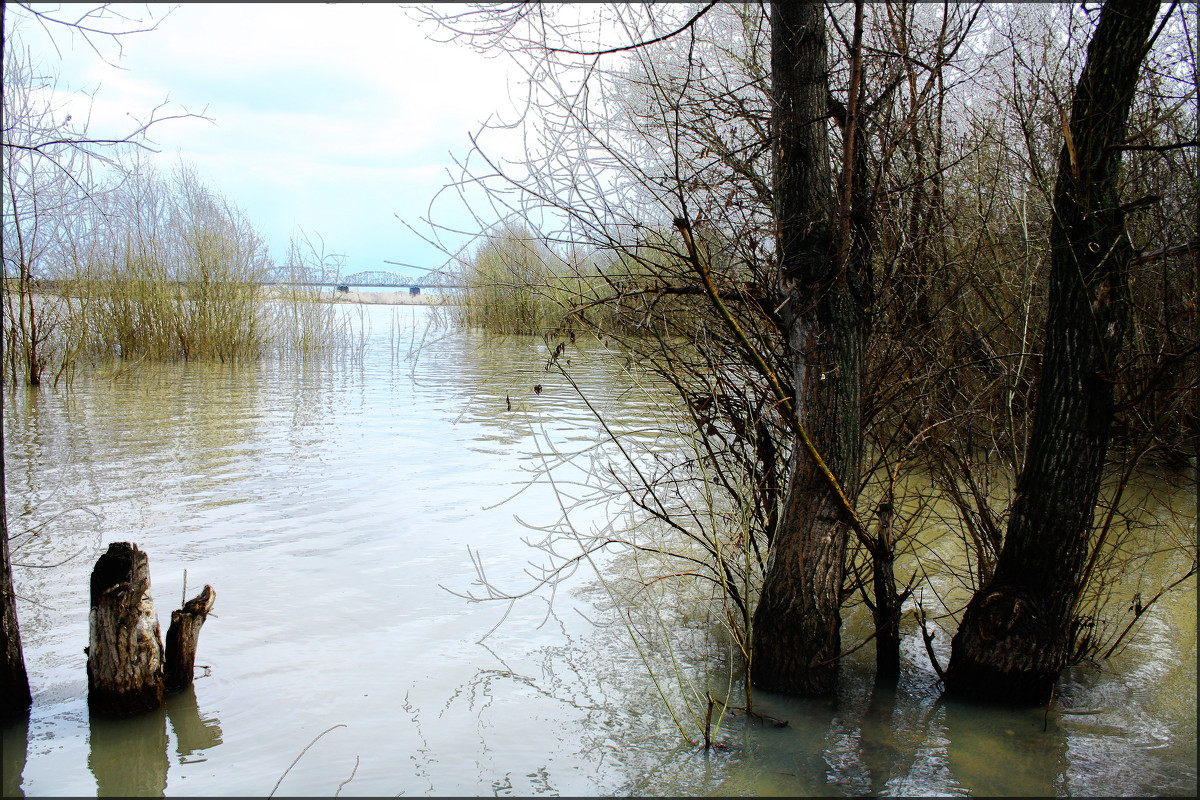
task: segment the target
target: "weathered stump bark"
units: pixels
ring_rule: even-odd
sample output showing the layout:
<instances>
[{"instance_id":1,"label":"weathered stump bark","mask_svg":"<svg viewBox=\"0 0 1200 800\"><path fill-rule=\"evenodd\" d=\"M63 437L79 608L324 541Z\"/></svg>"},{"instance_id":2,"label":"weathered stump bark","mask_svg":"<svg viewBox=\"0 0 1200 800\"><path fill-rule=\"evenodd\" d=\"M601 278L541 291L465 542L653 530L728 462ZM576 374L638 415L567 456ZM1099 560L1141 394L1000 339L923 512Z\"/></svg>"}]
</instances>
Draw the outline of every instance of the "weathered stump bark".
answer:
<instances>
[{"instance_id":1,"label":"weathered stump bark","mask_svg":"<svg viewBox=\"0 0 1200 800\"><path fill-rule=\"evenodd\" d=\"M173 611L166 641L165 689L172 693L181 691L191 685L193 680L196 647L199 633L215 601L215 591L207 584L201 593L191 600L185 603L181 609Z\"/></svg>"},{"instance_id":2,"label":"weathered stump bark","mask_svg":"<svg viewBox=\"0 0 1200 800\"><path fill-rule=\"evenodd\" d=\"M127 716L161 706L164 694L163 671L163 651L157 614L150 593L150 580L147 555L130 543L116 542L98 560L91 576L91 600L87 670L89 690L89 706L94 712L109 716Z\"/></svg>"}]
</instances>

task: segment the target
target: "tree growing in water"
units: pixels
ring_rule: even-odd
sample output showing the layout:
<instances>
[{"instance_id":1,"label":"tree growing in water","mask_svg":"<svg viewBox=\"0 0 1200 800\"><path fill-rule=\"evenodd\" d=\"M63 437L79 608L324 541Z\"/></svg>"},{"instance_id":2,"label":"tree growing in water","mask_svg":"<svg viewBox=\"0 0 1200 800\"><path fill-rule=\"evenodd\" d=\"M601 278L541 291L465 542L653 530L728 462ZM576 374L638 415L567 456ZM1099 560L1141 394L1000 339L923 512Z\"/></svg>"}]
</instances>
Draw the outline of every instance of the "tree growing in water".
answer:
<instances>
[{"instance_id":1,"label":"tree growing in water","mask_svg":"<svg viewBox=\"0 0 1200 800\"><path fill-rule=\"evenodd\" d=\"M827 78L825 21L838 28L846 56L832 63L854 64L859 23L849 37L846 11L773 7L769 44L745 57L745 82L728 81L722 66L743 57L714 31L697 32L725 11L706 6L639 26L628 6L614 8L632 44L589 48L563 41L587 26L555 25L526 5L488 13L486 34L542 56L530 74L561 95L529 110L560 112L550 153L530 153L526 175L511 175L491 161L495 176L529 202L513 212L526 221L548 210L569 221L551 236L597 248L648 268L634 280L610 282L611 294L569 310L580 317L601 304L622 305L647 322L670 321L663 298L684 301L692 325L673 328L706 356L691 361L661 338L663 372L695 418L714 463L724 448L743 447L758 421L770 419L769 435L757 437L750 490L733 501L766 509L755 533L769 555L757 608L753 589L738 601L756 609L751 669L756 685L799 694L831 691L840 657L840 617L848 596L867 580L844 572L851 540L872 556L889 556L890 542L873 549L854 510L864 474L862 437L871 425L904 429L902 449L939 425L947 432L937 444L976 459L971 433L976 419L1013 468L996 482L1003 484L1025 459L1025 399L1036 367L1037 271L1029 254L1044 237L1025 210L1026 175L1008 176L1015 165L1042 175L1041 161L1030 145L1029 162L975 159L977 144L991 142L993 120L973 116L983 90L953 97L940 71L968 36L970 11L960 36L948 34L949 13L927 30L928 57L910 56L908 6L889 4L873 18L891 23L895 40L896 61L877 60L868 78L853 67L836 81ZM970 502L978 505L990 549L962 576L969 587L990 580L993 554L1001 549L1003 512L991 509L992 493L969 482ZM621 113L591 99L601 93L587 83L599 73L644 92ZM958 103L956 122L980 123L976 141L955 133L955 155L943 154L943 103ZM863 350L881 340L903 357L884 367L885 347L871 353L870 375L891 377L892 385L862 391ZM869 160L882 231L870 232L872 207L855 191L862 154ZM907 76L908 104L853 106L865 83L883 97ZM552 79L555 56L579 58L586 73L581 85ZM1023 232L1025 276L997 268L997 256L1012 258L1012 229ZM596 63L605 55L637 53L632 68L602 73ZM880 528L913 513L885 492ZM1016 185L1020 214L995 213L993 199ZM859 145L856 123L882 132L868 153ZM857 260L844 229L861 225L865 253ZM1036 133L1049 142L1062 133L1056 115ZM753 75L757 55L770 51L771 76ZM726 412L749 399L765 401L743 417ZM875 558L883 594L898 594ZM876 615L877 635L895 615L886 609ZM975 296L981 296L988 313L970 317ZM758 154L775 149L770 168L754 162ZM663 213L676 222L677 237L668 239ZM770 132L746 141L742 133L769 125ZM922 87L911 69L916 62L929 74ZM594 177L608 167L620 176L609 183ZM937 480L960 478L952 467L937 473ZM970 337L955 327L965 309ZM666 58L642 50L662 44ZM771 84L768 103L754 95ZM721 111L705 126L704 109ZM946 213L946 193L959 205ZM948 175L973 181L959 188ZM779 469L763 465L778 455Z\"/></svg>"},{"instance_id":2,"label":"tree growing in water","mask_svg":"<svg viewBox=\"0 0 1200 800\"><path fill-rule=\"evenodd\" d=\"M0 432L0 562L0 654L0 677L5 688L0 701L0 719L5 720L15 717L25 712L32 702L27 673L24 661L16 610L12 576L4 485L3 436Z\"/></svg>"},{"instance_id":3,"label":"tree growing in water","mask_svg":"<svg viewBox=\"0 0 1200 800\"><path fill-rule=\"evenodd\" d=\"M1051 268L1044 362L1026 464L1020 475L1006 537L992 578L971 600L955 638L946 678L947 691L957 695L1009 702L1045 702L1075 643L1074 605L1081 589L1114 411L1114 370L1128 323L1130 244L1117 188L1126 120L1159 4L1150 0L1110 0L1104 5L1072 102L1070 122L1059 158L1051 236Z\"/></svg>"},{"instance_id":4,"label":"tree growing in water","mask_svg":"<svg viewBox=\"0 0 1200 800\"><path fill-rule=\"evenodd\" d=\"M865 312L869 305L869 286L848 262L839 262L832 210L835 206L827 125L829 89L823 6L806 3L774 3L771 18L772 113L775 221L783 303L781 314L791 367L792 401L802 437L807 434L813 447L794 447L779 527L768 561L761 598L754 615L754 645L751 678L758 688L807 695L828 693L836 684L845 553L851 526L859 523L844 487L856 487L862 459L861 380Z\"/></svg>"}]
</instances>

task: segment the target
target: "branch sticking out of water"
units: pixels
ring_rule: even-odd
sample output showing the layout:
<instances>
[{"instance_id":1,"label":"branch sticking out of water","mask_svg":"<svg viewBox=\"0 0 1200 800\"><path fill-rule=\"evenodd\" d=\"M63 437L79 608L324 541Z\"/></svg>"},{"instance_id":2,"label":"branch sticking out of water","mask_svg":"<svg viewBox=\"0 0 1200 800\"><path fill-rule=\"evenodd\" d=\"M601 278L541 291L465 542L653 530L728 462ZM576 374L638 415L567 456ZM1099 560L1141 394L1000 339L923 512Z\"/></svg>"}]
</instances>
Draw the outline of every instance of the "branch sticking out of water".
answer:
<instances>
[{"instance_id":1,"label":"branch sticking out of water","mask_svg":"<svg viewBox=\"0 0 1200 800\"><path fill-rule=\"evenodd\" d=\"M340 784L334 796L335 798L339 797L341 791L346 785L352 781L355 776L360 763L360 758L356 755L356 763L349 777Z\"/></svg>"},{"instance_id":2,"label":"branch sticking out of water","mask_svg":"<svg viewBox=\"0 0 1200 800\"><path fill-rule=\"evenodd\" d=\"M917 614L917 618L920 626L925 647L931 663L940 680L944 680L945 676L942 668L939 663L932 645L934 634L929 632L926 623L926 616L923 606L918 605L916 610Z\"/></svg>"},{"instance_id":3,"label":"branch sticking out of water","mask_svg":"<svg viewBox=\"0 0 1200 800\"><path fill-rule=\"evenodd\" d=\"M280 777L272 791L268 796L268 798L272 797L279 787L283 780L290 771L299 761L308 750L322 737L336 728L347 727L345 724L336 724L325 730L319 734L306 746L292 763Z\"/></svg>"}]
</instances>

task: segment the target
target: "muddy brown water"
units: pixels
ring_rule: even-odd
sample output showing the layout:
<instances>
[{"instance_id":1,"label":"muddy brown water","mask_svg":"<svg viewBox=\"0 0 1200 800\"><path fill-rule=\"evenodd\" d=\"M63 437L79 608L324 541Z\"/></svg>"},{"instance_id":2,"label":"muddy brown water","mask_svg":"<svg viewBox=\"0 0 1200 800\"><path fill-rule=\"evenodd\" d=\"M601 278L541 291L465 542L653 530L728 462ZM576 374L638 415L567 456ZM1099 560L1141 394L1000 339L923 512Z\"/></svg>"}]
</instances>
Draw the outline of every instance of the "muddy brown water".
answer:
<instances>
[{"instance_id":1,"label":"muddy brown water","mask_svg":"<svg viewBox=\"0 0 1200 800\"><path fill-rule=\"evenodd\" d=\"M905 673L898 689L875 689L869 645L845 661L838 697L810 702L757 693L756 709L789 722L780 728L733 716L721 721L720 748L706 753L683 741L658 693L675 678L633 647L586 565L557 590L507 605L469 602L458 595L480 591L477 562L493 586L527 589L540 556L522 542L559 517L563 496L604 458L602 431L570 386L544 368L548 354L541 340L427 329L430 308L371 306L369 340L361 358L323 364L145 366L78 378L71 392L5 390L5 453L19 614L35 701L28 722L4 726L2 747L5 795L424 795L771 794L1194 795L1196 791L1196 616L1194 578L1156 608L1132 647L1100 668L1079 667L1065 675L1050 711L981 709L940 700L915 624L906 619ZM200 635L196 685L153 714L118 722L89 719L84 669L90 568L111 541L131 540L148 553L160 620L188 594L209 583L217 590L217 606ZM571 369L587 394L652 447L665 409L649 394L631 391L622 365L580 345ZM676 671L739 697L727 643L683 613L670 618ZM560 471L559 494L531 477L550 451L582 454ZM574 511L579 528L604 524L601 508ZM625 570L620 558L609 557L601 569ZM849 615L847 639L865 623ZM949 629L937 639L944 658Z\"/></svg>"}]
</instances>

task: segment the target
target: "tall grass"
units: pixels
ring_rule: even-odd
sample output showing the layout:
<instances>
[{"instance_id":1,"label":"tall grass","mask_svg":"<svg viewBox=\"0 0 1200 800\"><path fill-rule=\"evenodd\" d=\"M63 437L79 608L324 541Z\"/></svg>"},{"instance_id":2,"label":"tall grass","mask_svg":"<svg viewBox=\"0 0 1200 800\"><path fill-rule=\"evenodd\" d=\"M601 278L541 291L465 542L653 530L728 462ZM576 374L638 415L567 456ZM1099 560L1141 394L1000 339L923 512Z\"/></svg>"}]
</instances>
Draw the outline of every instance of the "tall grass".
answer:
<instances>
[{"instance_id":1,"label":"tall grass","mask_svg":"<svg viewBox=\"0 0 1200 800\"><path fill-rule=\"evenodd\" d=\"M323 245L317 247L306 237L291 240L287 260L291 272L281 277L293 279L296 283L276 285L270 292L265 325L270 334L270 347L278 357L288 359L310 359L338 352L361 357L368 331L366 319L362 308L335 305L322 295L320 287L299 286L311 274L340 275L339 257L326 255Z\"/></svg>"}]
</instances>

